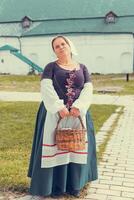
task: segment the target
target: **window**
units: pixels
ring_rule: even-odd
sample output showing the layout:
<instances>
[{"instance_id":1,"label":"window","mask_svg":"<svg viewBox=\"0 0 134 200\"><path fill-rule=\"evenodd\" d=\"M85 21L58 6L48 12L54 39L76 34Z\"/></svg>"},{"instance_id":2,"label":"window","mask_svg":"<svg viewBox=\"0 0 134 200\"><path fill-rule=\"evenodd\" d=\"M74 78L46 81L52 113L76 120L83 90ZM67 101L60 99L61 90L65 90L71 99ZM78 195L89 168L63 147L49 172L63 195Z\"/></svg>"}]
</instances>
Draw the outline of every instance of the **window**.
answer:
<instances>
[{"instance_id":1,"label":"window","mask_svg":"<svg viewBox=\"0 0 134 200\"><path fill-rule=\"evenodd\" d=\"M29 17L25 16L22 20L22 27L25 28L29 28L31 24L32 21L31 20Z\"/></svg>"},{"instance_id":2,"label":"window","mask_svg":"<svg viewBox=\"0 0 134 200\"><path fill-rule=\"evenodd\" d=\"M105 22L108 23L115 23L116 21L117 15L111 11L110 12L106 14L105 18Z\"/></svg>"}]
</instances>

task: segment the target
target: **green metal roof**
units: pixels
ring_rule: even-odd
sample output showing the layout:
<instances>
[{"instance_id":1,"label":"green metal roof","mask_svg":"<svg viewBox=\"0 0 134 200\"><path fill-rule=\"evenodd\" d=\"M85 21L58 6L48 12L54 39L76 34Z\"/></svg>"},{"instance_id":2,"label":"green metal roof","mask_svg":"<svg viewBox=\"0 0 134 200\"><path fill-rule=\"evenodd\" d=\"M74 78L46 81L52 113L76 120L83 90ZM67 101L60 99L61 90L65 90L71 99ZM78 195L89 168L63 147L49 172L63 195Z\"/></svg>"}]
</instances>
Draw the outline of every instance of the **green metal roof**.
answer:
<instances>
[{"instance_id":1,"label":"green metal roof","mask_svg":"<svg viewBox=\"0 0 134 200\"><path fill-rule=\"evenodd\" d=\"M0 51L10 50L11 51L19 51L19 50L9 45L5 45L1 47L0 46Z\"/></svg>"},{"instance_id":2,"label":"green metal roof","mask_svg":"<svg viewBox=\"0 0 134 200\"><path fill-rule=\"evenodd\" d=\"M134 16L132 17L122 17L118 18L116 23L111 23L109 24L105 23L104 18L94 19L87 19L81 20L83 19L75 20L63 20L57 21L55 20L51 21L47 21L43 22L35 28L23 34L23 36L29 36L36 35L41 34L39 35L50 34L71 33L87 33L91 32L96 33L111 33L124 32L133 33L134 31Z\"/></svg>"},{"instance_id":3,"label":"green metal roof","mask_svg":"<svg viewBox=\"0 0 134 200\"><path fill-rule=\"evenodd\" d=\"M42 22L36 22L32 23L32 24L29 29L23 29L20 23L21 22L16 23L12 22L8 23L0 23L0 36L16 36L20 37L21 35L26 33L26 32L31 30L40 24Z\"/></svg>"},{"instance_id":4,"label":"green metal roof","mask_svg":"<svg viewBox=\"0 0 134 200\"><path fill-rule=\"evenodd\" d=\"M116 14L119 16L130 15L134 15L134 0L92 0L94 1L88 0L35 0L22 0L24 1L18 0L0 0L0 22L4 22L19 21L25 16L29 17L33 20L63 19L76 18L100 17L104 17L107 13L108 12L112 10Z\"/></svg>"},{"instance_id":5,"label":"green metal roof","mask_svg":"<svg viewBox=\"0 0 134 200\"><path fill-rule=\"evenodd\" d=\"M21 1L17 0L0 0L0 36L15 36L19 37L23 36L50 35L48 34L73 33L119 33L134 33L134 0L93 0L95 1L87 0L34 0L25 0ZM105 16L109 11L113 11L117 16L117 22L115 23L106 24L104 21ZM29 29L23 29L21 25L21 20L24 16L28 16L33 22Z\"/></svg>"}]
</instances>

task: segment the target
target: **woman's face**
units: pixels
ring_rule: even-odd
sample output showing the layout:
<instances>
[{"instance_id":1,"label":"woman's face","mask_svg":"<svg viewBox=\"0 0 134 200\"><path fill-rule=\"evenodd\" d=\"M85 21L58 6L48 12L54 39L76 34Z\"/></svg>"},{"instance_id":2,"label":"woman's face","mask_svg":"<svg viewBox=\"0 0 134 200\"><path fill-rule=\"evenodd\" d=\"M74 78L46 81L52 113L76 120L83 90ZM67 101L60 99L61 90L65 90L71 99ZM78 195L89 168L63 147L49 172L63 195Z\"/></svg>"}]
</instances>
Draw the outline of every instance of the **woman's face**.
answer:
<instances>
[{"instance_id":1,"label":"woman's face","mask_svg":"<svg viewBox=\"0 0 134 200\"><path fill-rule=\"evenodd\" d=\"M57 38L56 38L53 43L53 48L55 53L58 58L68 55L71 55L71 49L68 43L61 37Z\"/></svg>"}]
</instances>

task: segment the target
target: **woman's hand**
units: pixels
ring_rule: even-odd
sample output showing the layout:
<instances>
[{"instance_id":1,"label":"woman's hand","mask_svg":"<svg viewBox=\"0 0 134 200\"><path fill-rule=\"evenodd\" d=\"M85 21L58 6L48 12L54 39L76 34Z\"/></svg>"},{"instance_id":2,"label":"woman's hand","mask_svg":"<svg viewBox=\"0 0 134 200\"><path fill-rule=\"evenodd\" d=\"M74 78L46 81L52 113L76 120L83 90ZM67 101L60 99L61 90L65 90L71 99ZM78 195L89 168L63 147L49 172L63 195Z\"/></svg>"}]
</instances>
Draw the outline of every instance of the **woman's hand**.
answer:
<instances>
[{"instance_id":1,"label":"woman's hand","mask_svg":"<svg viewBox=\"0 0 134 200\"><path fill-rule=\"evenodd\" d=\"M74 117L76 117L80 116L80 112L78 108L72 107L70 111L70 115Z\"/></svg>"},{"instance_id":2,"label":"woman's hand","mask_svg":"<svg viewBox=\"0 0 134 200\"><path fill-rule=\"evenodd\" d=\"M70 113L69 112L67 108L66 107L64 108L63 109L59 111L60 117L63 118L69 116Z\"/></svg>"}]
</instances>

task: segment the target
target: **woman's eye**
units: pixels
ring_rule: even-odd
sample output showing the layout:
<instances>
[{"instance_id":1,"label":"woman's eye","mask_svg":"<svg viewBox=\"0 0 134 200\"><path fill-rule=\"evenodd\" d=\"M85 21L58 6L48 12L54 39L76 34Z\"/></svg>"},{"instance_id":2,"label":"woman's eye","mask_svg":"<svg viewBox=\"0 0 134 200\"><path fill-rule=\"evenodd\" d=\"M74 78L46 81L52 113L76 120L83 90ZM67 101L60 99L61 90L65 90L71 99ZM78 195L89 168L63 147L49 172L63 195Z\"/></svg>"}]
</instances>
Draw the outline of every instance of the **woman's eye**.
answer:
<instances>
[{"instance_id":1,"label":"woman's eye","mask_svg":"<svg viewBox=\"0 0 134 200\"><path fill-rule=\"evenodd\" d=\"M55 46L55 49L58 49L59 47L59 45Z\"/></svg>"},{"instance_id":2,"label":"woman's eye","mask_svg":"<svg viewBox=\"0 0 134 200\"><path fill-rule=\"evenodd\" d=\"M56 45L55 48L56 49L60 48L62 45L63 47L67 44L65 43L61 43L60 45Z\"/></svg>"}]
</instances>

